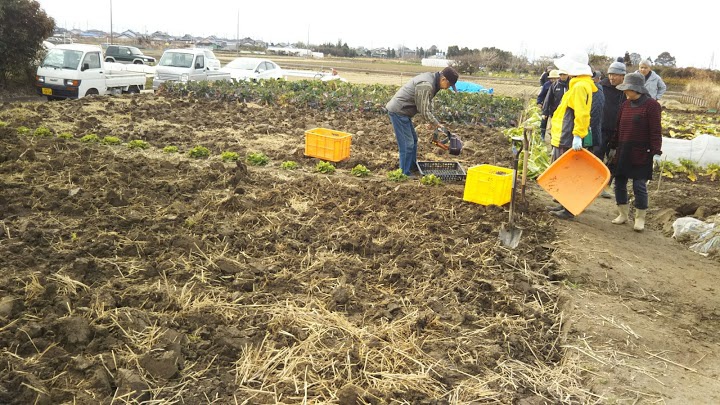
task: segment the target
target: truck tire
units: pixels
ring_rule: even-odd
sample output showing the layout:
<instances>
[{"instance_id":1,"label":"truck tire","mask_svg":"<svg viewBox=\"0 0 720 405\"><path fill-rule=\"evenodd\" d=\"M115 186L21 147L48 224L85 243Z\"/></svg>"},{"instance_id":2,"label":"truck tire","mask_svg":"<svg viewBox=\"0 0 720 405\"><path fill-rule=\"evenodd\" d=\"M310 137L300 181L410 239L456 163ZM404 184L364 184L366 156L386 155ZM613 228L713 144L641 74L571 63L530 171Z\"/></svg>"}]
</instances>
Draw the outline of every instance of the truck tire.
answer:
<instances>
[{"instance_id":1,"label":"truck tire","mask_svg":"<svg viewBox=\"0 0 720 405\"><path fill-rule=\"evenodd\" d=\"M105 60L105 62L109 62L114 63L115 61L116 60L112 57L106 57Z\"/></svg>"},{"instance_id":2,"label":"truck tire","mask_svg":"<svg viewBox=\"0 0 720 405\"><path fill-rule=\"evenodd\" d=\"M132 63L135 64L144 64L142 60L136 60Z\"/></svg>"},{"instance_id":3,"label":"truck tire","mask_svg":"<svg viewBox=\"0 0 720 405\"><path fill-rule=\"evenodd\" d=\"M92 89L88 89L85 95L86 97L90 96L94 96L99 95L99 93L97 89L91 88Z\"/></svg>"},{"instance_id":4,"label":"truck tire","mask_svg":"<svg viewBox=\"0 0 720 405\"><path fill-rule=\"evenodd\" d=\"M129 86L128 90L127 91L128 94L136 94L140 93L140 88L139 90L138 86Z\"/></svg>"}]
</instances>

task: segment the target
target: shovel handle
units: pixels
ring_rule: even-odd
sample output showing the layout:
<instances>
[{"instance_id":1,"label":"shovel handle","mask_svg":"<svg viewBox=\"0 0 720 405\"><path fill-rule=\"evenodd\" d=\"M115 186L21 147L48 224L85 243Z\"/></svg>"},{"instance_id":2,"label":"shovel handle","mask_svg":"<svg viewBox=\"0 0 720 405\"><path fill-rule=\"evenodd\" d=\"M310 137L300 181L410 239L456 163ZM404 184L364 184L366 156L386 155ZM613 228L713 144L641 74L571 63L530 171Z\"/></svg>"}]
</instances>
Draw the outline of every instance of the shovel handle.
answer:
<instances>
[{"instance_id":1,"label":"shovel handle","mask_svg":"<svg viewBox=\"0 0 720 405\"><path fill-rule=\"evenodd\" d=\"M523 148L523 137L512 137L513 167L513 177L511 195L508 224L511 229L514 225L514 216L516 197L516 192L518 176L517 176L519 161L519 155Z\"/></svg>"},{"instance_id":2,"label":"shovel handle","mask_svg":"<svg viewBox=\"0 0 720 405\"><path fill-rule=\"evenodd\" d=\"M524 141L523 143L523 138L518 136L516 136L511 138L511 149L513 154L513 158L515 159L523 149ZM515 165L515 166L517 170L517 165Z\"/></svg>"},{"instance_id":3,"label":"shovel handle","mask_svg":"<svg viewBox=\"0 0 720 405\"><path fill-rule=\"evenodd\" d=\"M529 155L530 151L529 140L528 132L532 134L532 128L525 127L523 133L523 146L524 150L523 155L523 169L521 185L521 197L523 202L525 202L525 192L528 170Z\"/></svg>"}]
</instances>

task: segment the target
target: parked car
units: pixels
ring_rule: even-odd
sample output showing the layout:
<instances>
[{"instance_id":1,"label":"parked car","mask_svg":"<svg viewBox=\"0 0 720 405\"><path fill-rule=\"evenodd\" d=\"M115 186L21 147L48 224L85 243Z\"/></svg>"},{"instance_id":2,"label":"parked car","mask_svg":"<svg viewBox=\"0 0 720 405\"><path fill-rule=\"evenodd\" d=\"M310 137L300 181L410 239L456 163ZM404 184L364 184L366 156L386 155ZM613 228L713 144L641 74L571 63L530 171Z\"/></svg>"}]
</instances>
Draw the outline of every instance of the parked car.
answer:
<instances>
[{"instance_id":1,"label":"parked car","mask_svg":"<svg viewBox=\"0 0 720 405\"><path fill-rule=\"evenodd\" d=\"M132 46L112 45L108 45L105 54L105 62L113 62L139 64L154 64L156 61L154 57L146 56L137 48Z\"/></svg>"},{"instance_id":2,"label":"parked car","mask_svg":"<svg viewBox=\"0 0 720 405\"><path fill-rule=\"evenodd\" d=\"M230 73L232 79L236 81L245 80L247 81L263 79L283 79L285 76L283 69L273 61L266 59L246 57L241 57L235 59L219 70Z\"/></svg>"},{"instance_id":3,"label":"parked car","mask_svg":"<svg viewBox=\"0 0 720 405\"><path fill-rule=\"evenodd\" d=\"M143 90L146 82L146 77L144 73L121 71L112 71L105 65L101 48L97 45L77 44L63 44L49 48L47 54L37 70L36 77L36 87L38 94L46 96L50 100L70 98L74 99L92 95L97 95L131 93L138 93Z\"/></svg>"},{"instance_id":4,"label":"parked car","mask_svg":"<svg viewBox=\"0 0 720 405\"><path fill-rule=\"evenodd\" d=\"M59 36L54 36L46 39L46 41L50 42L55 45L60 44L71 44L74 42L71 38L67 37Z\"/></svg>"},{"instance_id":5,"label":"parked car","mask_svg":"<svg viewBox=\"0 0 720 405\"><path fill-rule=\"evenodd\" d=\"M204 49L191 48L189 49L171 49L165 50L155 69L155 74L153 80L153 89L157 90L159 86L166 82L177 82L186 83L189 81L205 81L230 80L230 74L216 70L212 70L206 62L207 61L206 54Z\"/></svg>"},{"instance_id":6,"label":"parked car","mask_svg":"<svg viewBox=\"0 0 720 405\"><path fill-rule=\"evenodd\" d=\"M206 65L211 69L209 70L219 70L221 67L221 62L217 58L213 52L212 50L203 48L195 48L203 52L205 56Z\"/></svg>"}]
</instances>

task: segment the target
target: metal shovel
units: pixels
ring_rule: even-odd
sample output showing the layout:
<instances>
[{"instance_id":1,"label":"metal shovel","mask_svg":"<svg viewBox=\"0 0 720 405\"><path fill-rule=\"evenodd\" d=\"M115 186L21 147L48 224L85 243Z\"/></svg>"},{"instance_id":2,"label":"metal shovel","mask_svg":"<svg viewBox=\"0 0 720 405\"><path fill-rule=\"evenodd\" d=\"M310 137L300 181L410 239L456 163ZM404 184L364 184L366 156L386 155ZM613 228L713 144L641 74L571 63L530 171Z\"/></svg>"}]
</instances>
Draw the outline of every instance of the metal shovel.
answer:
<instances>
[{"instance_id":1,"label":"metal shovel","mask_svg":"<svg viewBox=\"0 0 720 405\"><path fill-rule=\"evenodd\" d=\"M523 148L523 137L513 137L512 142L513 164L514 168L509 215L508 225L502 224L499 233L499 239L504 246L512 249L516 248L519 244L522 233L522 229L516 228L514 224L514 220L516 199L517 171L518 172L519 155Z\"/></svg>"}]
</instances>

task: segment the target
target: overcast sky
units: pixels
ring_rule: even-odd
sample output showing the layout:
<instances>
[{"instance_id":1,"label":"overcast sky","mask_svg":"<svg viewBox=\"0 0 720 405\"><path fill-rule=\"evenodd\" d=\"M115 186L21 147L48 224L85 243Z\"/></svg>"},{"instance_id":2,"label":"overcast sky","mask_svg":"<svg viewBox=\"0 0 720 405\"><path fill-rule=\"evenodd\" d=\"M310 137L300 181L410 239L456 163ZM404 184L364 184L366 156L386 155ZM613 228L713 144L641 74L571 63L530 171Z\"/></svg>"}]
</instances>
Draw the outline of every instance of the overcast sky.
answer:
<instances>
[{"instance_id":1,"label":"overcast sky","mask_svg":"<svg viewBox=\"0 0 720 405\"><path fill-rule=\"evenodd\" d=\"M565 3L552 1L504 0L486 2L369 0L359 2L290 0L233 1L229 0L176 1L154 0L37 0L59 27L110 30L111 3L113 32L129 29L143 33L162 31L172 35L220 36L229 38L246 37L274 43L336 43L340 40L352 47L363 46L367 48L405 46L412 49L436 45L441 51L452 45L471 48L494 47L533 59L540 57L561 54L570 49L579 49L612 57L623 56L626 51L654 59L665 50L674 56L679 67L690 66L716 69L720 67L720 42L717 35L718 17L705 2L687 0L664 6L662 2L645 3L636 1L621 2L585 1Z\"/></svg>"}]
</instances>

